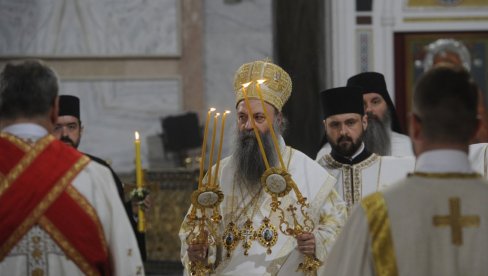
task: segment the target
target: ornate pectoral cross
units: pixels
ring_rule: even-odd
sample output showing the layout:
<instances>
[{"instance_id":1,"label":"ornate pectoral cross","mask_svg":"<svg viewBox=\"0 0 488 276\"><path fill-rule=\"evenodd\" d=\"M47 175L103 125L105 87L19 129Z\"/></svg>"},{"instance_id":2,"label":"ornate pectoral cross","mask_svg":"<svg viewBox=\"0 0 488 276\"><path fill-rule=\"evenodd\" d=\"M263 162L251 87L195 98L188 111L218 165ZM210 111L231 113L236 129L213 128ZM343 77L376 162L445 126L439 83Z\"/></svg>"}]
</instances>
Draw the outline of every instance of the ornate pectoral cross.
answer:
<instances>
[{"instance_id":1,"label":"ornate pectoral cross","mask_svg":"<svg viewBox=\"0 0 488 276\"><path fill-rule=\"evenodd\" d=\"M244 249L244 255L246 256L248 255L248 251L250 248L252 244L252 240L254 240L256 235L252 224L252 221L248 219L245 223L243 229L240 234L242 241L242 245Z\"/></svg>"},{"instance_id":2,"label":"ornate pectoral cross","mask_svg":"<svg viewBox=\"0 0 488 276\"><path fill-rule=\"evenodd\" d=\"M474 215L462 216L460 208L460 199L457 197L453 198L449 198L450 215L444 216L433 216L433 222L434 226L450 226L451 230L452 243L457 246L462 245L463 241L462 227L479 227L480 219L478 215Z\"/></svg>"}]
</instances>

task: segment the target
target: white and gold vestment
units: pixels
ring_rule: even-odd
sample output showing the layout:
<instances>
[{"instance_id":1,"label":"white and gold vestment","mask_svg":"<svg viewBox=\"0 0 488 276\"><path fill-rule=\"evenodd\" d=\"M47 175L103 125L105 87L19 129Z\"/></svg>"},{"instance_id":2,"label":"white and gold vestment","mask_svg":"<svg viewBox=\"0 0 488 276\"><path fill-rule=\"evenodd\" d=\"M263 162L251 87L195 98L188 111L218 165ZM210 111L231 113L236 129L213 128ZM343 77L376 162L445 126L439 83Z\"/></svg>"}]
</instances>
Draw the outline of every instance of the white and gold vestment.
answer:
<instances>
[{"instance_id":1,"label":"white and gold vestment","mask_svg":"<svg viewBox=\"0 0 488 276\"><path fill-rule=\"evenodd\" d=\"M234 181L235 167L231 156L221 160L218 176L218 182L225 198L220 206L220 211L223 217L222 221L216 226L215 235L218 239L217 246L209 250L209 260L215 264L215 274L220 275L303 275L303 272L296 272L298 266L303 260L303 255L298 251L296 239L279 232L277 242L271 249L271 254L267 254L267 248L261 245L257 240L253 241L246 257L241 241L230 253L230 257L226 257L227 252L223 247L221 238L230 222L234 223L241 231L249 218L255 231L263 225L263 219L270 216L272 197L263 191L259 193L248 193L246 189ZM285 146L282 138L280 137L282 155L288 170L299 189L310 205L307 210L309 215L315 223L316 257L324 263L331 247L346 218L346 208L344 203L333 188L336 179L330 175L314 161L301 152ZM180 238L182 242L181 253L182 261L185 267L185 272L188 273L188 262L186 237L190 228L186 218L180 230ZM296 197L292 192L281 198L281 205L284 209L292 203L296 202ZM271 222L275 227L279 227L278 213L273 213L270 218ZM318 271L322 271L325 265L321 265Z\"/></svg>"}]
</instances>

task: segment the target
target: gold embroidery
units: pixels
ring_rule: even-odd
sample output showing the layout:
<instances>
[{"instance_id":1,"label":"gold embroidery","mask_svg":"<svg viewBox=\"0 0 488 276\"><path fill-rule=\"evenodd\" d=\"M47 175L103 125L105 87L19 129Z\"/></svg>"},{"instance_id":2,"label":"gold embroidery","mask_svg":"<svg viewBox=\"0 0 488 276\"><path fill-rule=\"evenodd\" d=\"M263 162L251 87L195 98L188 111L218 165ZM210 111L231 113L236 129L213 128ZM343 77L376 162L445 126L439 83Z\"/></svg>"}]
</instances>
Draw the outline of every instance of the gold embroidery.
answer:
<instances>
[{"instance_id":1,"label":"gold embroidery","mask_svg":"<svg viewBox=\"0 0 488 276\"><path fill-rule=\"evenodd\" d=\"M47 217L43 216L39 220L39 224L56 242L69 258L73 260L73 262L77 264L78 268L82 271L87 275L100 275L87 261L71 244L66 238L63 234L55 225L51 223Z\"/></svg>"},{"instance_id":2,"label":"gold embroidery","mask_svg":"<svg viewBox=\"0 0 488 276\"><path fill-rule=\"evenodd\" d=\"M27 232L38 220L46 211L65 189L72 180L86 165L91 160L87 157L83 156L76 162L54 186L45 196L13 233L0 248L0 261L11 249ZM56 139L53 136L46 136L51 138ZM45 140L52 140L50 139L42 139ZM26 169L23 167L22 171ZM41 147L45 149L45 146Z\"/></svg>"},{"instance_id":3,"label":"gold embroidery","mask_svg":"<svg viewBox=\"0 0 488 276\"><path fill-rule=\"evenodd\" d=\"M450 214L445 216L434 216L432 221L434 226L449 226L451 229L451 233L452 243L458 246L463 244L463 233L462 231L463 227L479 227L480 219L478 215L461 216L460 203L460 198L456 197L454 198L449 198L449 204Z\"/></svg>"},{"instance_id":4,"label":"gold embroidery","mask_svg":"<svg viewBox=\"0 0 488 276\"><path fill-rule=\"evenodd\" d=\"M34 276L44 276L44 270L40 269L41 268L37 268L33 270L31 275Z\"/></svg>"},{"instance_id":5,"label":"gold embroidery","mask_svg":"<svg viewBox=\"0 0 488 276\"><path fill-rule=\"evenodd\" d=\"M23 151L25 152L29 151L32 147L29 143L27 143L18 137L10 134L8 133L3 132L1 133L0 134L0 138L1 138L5 139L14 144Z\"/></svg>"},{"instance_id":6,"label":"gold embroidery","mask_svg":"<svg viewBox=\"0 0 488 276\"><path fill-rule=\"evenodd\" d=\"M461 173L457 172L437 173L417 172L413 173L408 173L408 177L416 176L428 178L450 179L458 178L465 179L474 179L481 178L481 175L477 173Z\"/></svg>"},{"instance_id":7,"label":"gold embroidery","mask_svg":"<svg viewBox=\"0 0 488 276\"><path fill-rule=\"evenodd\" d=\"M77 203L80 205L80 206L93 221L97 227L99 237L105 254L108 254L108 248L102 226L94 208L83 195L78 192L75 188L70 185L66 189L67 194ZM87 158L84 160L88 163L90 158L83 156Z\"/></svg>"},{"instance_id":8,"label":"gold embroidery","mask_svg":"<svg viewBox=\"0 0 488 276\"><path fill-rule=\"evenodd\" d=\"M351 165L341 163L337 161L329 154L324 156L327 168L329 169L341 169L343 177L343 181L342 185L344 200L346 201L348 214L356 203L360 201L362 197L362 171L366 168L370 167L379 160L381 160L381 157L373 153L370 157L361 162L357 164Z\"/></svg>"},{"instance_id":9,"label":"gold embroidery","mask_svg":"<svg viewBox=\"0 0 488 276\"><path fill-rule=\"evenodd\" d=\"M391 276L398 275L398 271L391 230L387 207L383 196L381 192L376 192L366 197L365 197L361 203L362 208L364 209L367 217L370 235L371 235L374 264L377 275L389 275Z\"/></svg>"},{"instance_id":10,"label":"gold embroidery","mask_svg":"<svg viewBox=\"0 0 488 276\"><path fill-rule=\"evenodd\" d=\"M55 139L52 135L48 135L38 141L30 151L26 153L18 163L7 175L0 184L0 196L2 196L5 191L9 188L19 175L23 173L26 168L33 162L40 152L41 152Z\"/></svg>"}]
</instances>

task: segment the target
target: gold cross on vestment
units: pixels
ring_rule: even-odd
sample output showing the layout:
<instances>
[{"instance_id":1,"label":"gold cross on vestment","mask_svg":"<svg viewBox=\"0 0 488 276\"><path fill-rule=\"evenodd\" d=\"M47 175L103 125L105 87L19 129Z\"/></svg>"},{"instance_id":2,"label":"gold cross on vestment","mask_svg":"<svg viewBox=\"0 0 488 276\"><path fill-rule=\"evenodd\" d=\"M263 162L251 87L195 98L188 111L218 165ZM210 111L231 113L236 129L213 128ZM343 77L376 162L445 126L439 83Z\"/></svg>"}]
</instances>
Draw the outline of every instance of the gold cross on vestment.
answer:
<instances>
[{"instance_id":1,"label":"gold cross on vestment","mask_svg":"<svg viewBox=\"0 0 488 276\"><path fill-rule=\"evenodd\" d=\"M444 216L433 216L433 222L434 226L450 226L451 230L452 243L455 245L462 245L463 241L462 227L479 227L480 219L478 215L474 215L462 216L460 208L460 199L457 197L454 198L449 198L449 203L450 215Z\"/></svg>"}]
</instances>

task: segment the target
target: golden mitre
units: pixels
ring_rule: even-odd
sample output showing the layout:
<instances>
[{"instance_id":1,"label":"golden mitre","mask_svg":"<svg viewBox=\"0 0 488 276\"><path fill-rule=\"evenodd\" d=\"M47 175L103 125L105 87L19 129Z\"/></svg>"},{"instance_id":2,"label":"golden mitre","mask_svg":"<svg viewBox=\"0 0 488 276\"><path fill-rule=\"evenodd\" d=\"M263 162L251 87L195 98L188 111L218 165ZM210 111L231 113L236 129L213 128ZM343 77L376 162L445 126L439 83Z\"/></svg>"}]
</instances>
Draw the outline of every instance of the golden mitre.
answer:
<instances>
[{"instance_id":1,"label":"golden mitre","mask_svg":"<svg viewBox=\"0 0 488 276\"><path fill-rule=\"evenodd\" d=\"M234 79L234 90L236 94L236 105L242 100L244 99L243 90L243 84L250 83L251 81L251 84L245 88L248 98L252 98L259 99L256 85L258 80L264 80L260 85L264 101L272 105L280 111L290 96L292 88L292 82L290 77L287 72L280 67L266 60L264 61L260 60L244 64L237 70Z\"/></svg>"}]
</instances>

